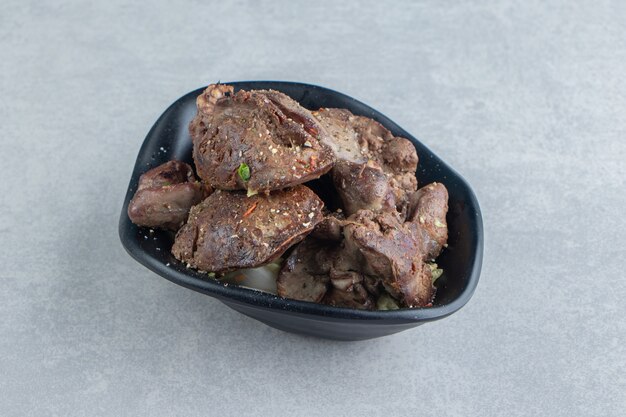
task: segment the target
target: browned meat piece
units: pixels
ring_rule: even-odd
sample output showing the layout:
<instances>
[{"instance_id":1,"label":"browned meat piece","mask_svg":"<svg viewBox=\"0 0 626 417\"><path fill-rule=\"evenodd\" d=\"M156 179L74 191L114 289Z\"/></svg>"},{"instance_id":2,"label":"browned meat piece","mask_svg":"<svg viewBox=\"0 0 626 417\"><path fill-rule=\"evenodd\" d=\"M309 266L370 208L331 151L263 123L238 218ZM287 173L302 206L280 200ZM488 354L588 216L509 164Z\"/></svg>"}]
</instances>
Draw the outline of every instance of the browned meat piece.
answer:
<instances>
[{"instance_id":1,"label":"browned meat piece","mask_svg":"<svg viewBox=\"0 0 626 417\"><path fill-rule=\"evenodd\" d=\"M140 226L155 227L176 230L184 223L192 206L198 203L211 192L210 187L204 186L197 181L191 168L188 164L177 161L170 161L144 173L139 180L138 188L128 207L128 215L132 222Z\"/></svg>"},{"instance_id":2,"label":"browned meat piece","mask_svg":"<svg viewBox=\"0 0 626 417\"><path fill-rule=\"evenodd\" d=\"M324 217L322 221L317 225L315 229L311 234L311 236L317 239L339 242L343 239L343 228L345 224L345 216L340 212L334 212L336 213L331 213Z\"/></svg>"},{"instance_id":3,"label":"browned meat piece","mask_svg":"<svg viewBox=\"0 0 626 417\"><path fill-rule=\"evenodd\" d=\"M415 235L415 229L408 224L403 224L396 213L375 213L369 210L362 210L345 220L335 220L336 224L342 227L345 238L340 245L326 241L326 246L320 241L311 237L293 252L279 277L280 286L291 288L290 293L284 292L278 294L285 297L312 300L312 297L304 298L308 293L298 289L303 286L307 289L316 288L315 300L324 292L323 303L343 307L369 309L374 308L374 296L378 296L383 288L407 307L427 306L432 300L434 292L430 267L424 263L420 248L420 241ZM313 256L314 253L323 253L322 258ZM307 272L315 268L316 275ZM331 284L329 289L326 293L327 282Z\"/></svg>"},{"instance_id":4,"label":"browned meat piece","mask_svg":"<svg viewBox=\"0 0 626 417\"><path fill-rule=\"evenodd\" d=\"M286 249L302 240L322 219L323 202L307 187L301 185L286 190L274 192L269 195L257 195L247 198L245 193L218 190L198 205L192 208L186 225L179 230L172 248L173 255L178 259L199 270L213 272L222 272L235 269L256 267L270 262L283 254Z\"/></svg>"},{"instance_id":5,"label":"browned meat piece","mask_svg":"<svg viewBox=\"0 0 626 417\"><path fill-rule=\"evenodd\" d=\"M323 108L311 113L315 118L320 121L321 125L325 128L329 135L329 140L327 143L332 149L338 161L347 161L357 163L365 163L370 158L361 146L361 139L359 130L356 128L360 120L360 116L355 116L349 111L345 109L327 108ZM366 138L363 143L366 147Z\"/></svg>"},{"instance_id":6,"label":"browned meat piece","mask_svg":"<svg viewBox=\"0 0 626 417\"><path fill-rule=\"evenodd\" d=\"M278 296L306 301L321 302L331 305L351 308L370 309L374 307L373 300L364 288L363 275L348 269L355 265L350 252L345 250L342 245L343 237L343 228L347 221L341 213L330 213L317 226L313 233L297 246L288 258L278 277ZM345 270L338 269L337 266L346 266ZM351 257L347 261L342 257Z\"/></svg>"},{"instance_id":7,"label":"browned meat piece","mask_svg":"<svg viewBox=\"0 0 626 417\"><path fill-rule=\"evenodd\" d=\"M329 274L336 246L313 238L309 236L292 251L280 272L277 281L277 294L282 297L306 301L320 302L326 293L330 278Z\"/></svg>"},{"instance_id":8,"label":"browned meat piece","mask_svg":"<svg viewBox=\"0 0 626 417\"><path fill-rule=\"evenodd\" d=\"M418 163L418 157L414 146L408 139L397 137L393 137L390 132L385 129L384 137L385 141L378 158L383 160L390 171L400 174L405 173L409 173L415 175Z\"/></svg>"},{"instance_id":9,"label":"browned meat piece","mask_svg":"<svg viewBox=\"0 0 626 417\"><path fill-rule=\"evenodd\" d=\"M306 182L319 177L329 171L334 161L333 151L325 143L329 141L327 132L309 111L284 94L274 91L240 91L234 94L233 87L224 85L210 85L197 99L198 112L189 127L193 143L193 155L199 177L216 188L227 190L247 189L249 194L280 189ZM238 169L246 166L244 176Z\"/></svg>"},{"instance_id":10,"label":"browned meat piece","mask_svg":"<svg viewBox=\"0 0 626 417\"><path fill-rule=\"evenodd\" d=\"M440 253L448 238L448 231L446 219L446 215L448 210L448 193L446 187L440 183L433 183L423 187L411 196L409 208L409 217L406 221L411 222L420 241L420 251L424 256L424 260L434 260Z\"/></svg>"},{"instance_id":11,"label":"browned meat piece","mask_svg":"<svg viewBox=\"0 0 626 417\"><path fill-rule=\"evenodd\" d=\"M339 243L319 240L309 235L303 242L298 245L287 259L279 274L277 282L278 296L305 301L320 302L336 306L365 309L373 308L373 300L362 285L363 279L362 274L352 271L344 271L336 270L334 266L343 251Z\"/></svg>"},{"instance_id":12,"label":"browned meat piece","mask_svg":"<svg viewBox=\"0 0 626 417\"><path fill-rule=\"evenodd\" d=\"M364 277L362 273L358 272L359 266L353 257L353 253L343 245L335 254L334 262L329 274L332 286L324 298L323 303L339 307L355 308L363 310L371 310L374 306L374 300L365 288ZM352 261L348 267L348 258Z\"/></svg>"},{"instance_id":13,"label":"browned meat piece","mask_svg":"<svg viewBox=\"0 0 626 417\"><path fill-rule=\"evenodd\" d=\"M211 114L214 110L217 101L225 97L229 97L233 95L234 91L233 86L222 84L213 84L208 87L204 92L197 97L196 102L197 108L199 114Z\"/></svg>"},{"instance_id":14,"label":"browned meat piece","mask_svg":"<svg viewBox=\"0 0 626 417\"><path fill-rule=\"evenodd\" d=\"M360 209L371 209L375 211L384 211L392 204L400 211L404 211L410 194L417 189L417 181L415 175L418 159L414 146L405 138L395 137L385 128L377 122L366 117L356 116L344 109L321 109L313 114L330 134L329 145L335 153L338 162L333 170L333 179L349 216ZM382 184L386 181L386 187Z\"/></svg>"},{"instance_id":15,"label":"browned meat piece","mask_svg":"<svg viewBox=\"0 0 626 417\"><path fill-rule=\"evenodd\" d=\"M353 269L360 268L364 274L378 279L389 293L408 307L415 307L426 306L431 302L434 295L434 290L430 268L423 261L418 239L414 235L413 229L402 223L396 215L391 213L374 213L370 211L362 210L349 218L344 230L345 241L344 245L347 250L352 250L354 262ZM367 286L376 287L377 283L373 282ZM347 267L342 265L343 270Z\"/></svg>"},{"instance_id":16,"label":"browned meat piece","mask_svg":"<svg viewBox=\"0 0 626 417\"><path fill-rule=\"evenodd\" d=\"M395 197L389 181L382 169L375 164L367 163L359 164L347 161L338 161L335 165L332 172L333 181L347 213L354 213L361 209L376 211L387 211L396 209Z\"/></svg>"},{"instance_id":17,"label":"browned meat piece","mask_svg":"<svg viewBox=\"0 0 626 417\"><path fill-rule=\"evenodd\" d=\"M333 268L330 272L331 282L332 286L324 298L323 303L335 306L341 307L372 310L375 304L374 300L366 290L363 284L364 278L362 274L354 271L340 271Z\"/></svg>"}]
</instances>

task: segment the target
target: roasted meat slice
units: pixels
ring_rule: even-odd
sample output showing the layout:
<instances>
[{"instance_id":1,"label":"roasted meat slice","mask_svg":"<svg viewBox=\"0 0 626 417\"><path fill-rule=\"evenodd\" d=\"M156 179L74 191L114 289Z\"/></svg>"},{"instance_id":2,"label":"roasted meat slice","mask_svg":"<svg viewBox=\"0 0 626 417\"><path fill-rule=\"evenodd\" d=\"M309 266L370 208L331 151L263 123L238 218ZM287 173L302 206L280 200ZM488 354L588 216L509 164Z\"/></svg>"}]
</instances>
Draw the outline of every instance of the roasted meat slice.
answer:
<instances>
[{"instance_id":1,"label":"roasted meat slice","mask_svg":"<svg viewBox=\"0 0 626 417\"><path fill-rule=\"evenodd\" d=\"M303 183L319 177L329 171L334 161L333 152L327 144L329 140L326 131L310 112L284 94L270 90L234 91L233 86L219 85L209 86L197 99L198 112L189 127L193 143L193 155L199 177L216 188L226 190L247 189L249 194L281 189Z\"/></svg>"},{"instance_id":2,"label":"roasted meat slice","mask_svg":"<svg viewBox=\"0 0 626 417\"><path fill-rule=\"evenodd\" d=\"M415 307L426 306L431 302L434 295L434 290L430 268L424 263L422 254L420 250L420 243L411 227L402 223L397 214L389 213L377 213L367 210L362 210L349 217L344 230L345 241L344 246L349 253L352 252L352 262L349 257L345 257L341 265L336 265L340 269L352 268L360 270L366 275L374 278L374 283L365 283L375 288L377 278L389 293L408 307ZM349 265L354 262L356 266Z\"/></svg>"},{"instance_id":3,"label":"roasted meat slice","mask_svg":"<svg viewBox=\"0 0 626 417\"><path fill-rule=\"evenodd\" d=\"M210 187L203 185L196 180L192 169L188 164L173 160L154 168L140 176L138 188L128 207L128 215L132 222L141 226L155 227L176 230L184 223L192 206L198 203L211 192Z\"/></svg>"},{"instance_id":4,"label":"roasted meat slice","mask_svg":"<svg viewBox=\"0 0 626 417\"><path fill-rule=\"evenodd\" d=\"M320 302L327 291L330 279L329 274L335 250L337 246L308 236L304 241L297 245L285 262L279 274L277 281L277 294L282 297L305 301Z\"/></svg>"},{"instance_id":5,"label":"roasted meat slice","mask_svg":"<svg viewBox=\"0 0 626 417\"><path fill-rule=\"evenodd\" d=\"M407 221L411 223L420 241L420 250L423 255L425 260L434 260L440 253L448 238L448 231L446 217L448 209L448 193L446 187L442 184L437 182L424 186L411 196L409 207L409 215Z\"/></svg>"},{"instance_id":6,"label":"roasted meat slice","mask_svg":"<svg viewBox=\"0 0 626 417\"><path fill-rule=\"evenodd\" d=\"M312 113L329 133L330 142L327 143L333 150L338 160L333 170L333 180L343 202L348 216L361 209L371 209L375 211L386 211L391 204L400 211L404 212L408 203L408 198L417 188L417 181L415 175L418 159L414 146L405 138L396 137L379 123L367 117L353 115L350 111L343 109L321 109Z\"/></svg>"},{"instance_id":7,"label":"roasted meat slice","mask_svg":"<svg viewBox=\"0 0 626 417\"><path fill-rule=\"evenodd\" d=\"M288 189L274 192L269 195L256 195L248 198L244 192L234 192L218 190L191 210L187 223L179 230L172 248L173 255L178 259L199 270L211 272L222 272L243 268L250 268L266 264L283 254L285 250L302 240L322 219L323 202L306 186L301 185Z\"/></svg>"}]
</instances>

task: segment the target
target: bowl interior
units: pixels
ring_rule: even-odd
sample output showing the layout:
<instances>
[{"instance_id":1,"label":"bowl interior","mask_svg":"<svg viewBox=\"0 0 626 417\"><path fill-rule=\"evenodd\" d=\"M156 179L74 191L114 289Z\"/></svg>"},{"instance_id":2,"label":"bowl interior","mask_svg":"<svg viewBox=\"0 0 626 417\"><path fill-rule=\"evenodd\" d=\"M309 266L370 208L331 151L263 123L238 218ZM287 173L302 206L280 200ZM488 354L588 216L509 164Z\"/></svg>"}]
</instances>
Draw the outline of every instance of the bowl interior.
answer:
<instances>
[{"instance_id":1,"label":"bowl interior","mask_svg":"<svg viewBox=\"0 0 626 417\"><path fill-rule=\"evenodd\" d=\"M290 96L306 108L313 110L323 107L335 107L348 109L355 114L370 117L381 123L395 135L407 138L415 145L419 158L417 177L420 186L435 181L443 183L449 190L449 210L447 218L449 229L448 247L436 261L445 272L437 282L437 294L433 307L418 309L405 309L393 311L362 311L284 299L268 294L240 287L225 285L193 270L188 269L171 255L170 250L175 235L169 232L138 227L130 222L126 213L129 202L135 192L140 175L151 168L173 159L192 163L192 145L187 126L196 113L195 99L203 89L199 89L184 96L171 105L157 121L148 134L140 150L132 175L120 218L120 237L125 248L135 259L155 272L172 281L184 286L222 299L230 305L253 306L258 309L271 309L314 316L364 320L375 322L402 323L433 320L447 316L462 307L470 298L478 281L482 257L482 222L478 203L469 185L454 171L420 142L388 118L364 104L343 94L321 87L298 83L264 81L228 83L239 89L272 89L280 91Z\"/></svg>"}]
</instances>

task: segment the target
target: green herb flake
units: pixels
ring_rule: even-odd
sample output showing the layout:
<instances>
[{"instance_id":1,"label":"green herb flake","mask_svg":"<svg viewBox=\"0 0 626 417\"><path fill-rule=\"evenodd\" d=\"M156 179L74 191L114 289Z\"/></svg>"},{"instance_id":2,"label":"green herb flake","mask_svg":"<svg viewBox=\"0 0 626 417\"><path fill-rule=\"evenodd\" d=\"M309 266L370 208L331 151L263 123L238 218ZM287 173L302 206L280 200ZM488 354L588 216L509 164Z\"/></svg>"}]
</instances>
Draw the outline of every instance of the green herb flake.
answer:
<instances>
[{"instance_id":1,"label":"green herb flake","mask_svg":"<svg viewBox=\"0 0 626 417\"><path fill-rule=\"evenodd\" d=\"M434 263L428 263L429 266L431 270L432 280L434 284L436 280L441 277L443 273L443 269L439 268L437 264L433 262Z\"/></svg>"},{"instance_id":2,"label":"green herb flake","mask_svg":"<svg viewBox=\"0 0 626 417\"><path fill-rule=\"evenodd\" d=\"M397 310L400 308L396 300L393 299L389 294L385 293L384 293L378 298L377 303L377 309L385 311L386 310Z\"/></svg>"},{"instance_id":3,"label":"green herb flake","mask_svg":"<svg viewBox=\"0 0 626 417\"><path fill-rule=\"evenodd\" d=\"M250 170L249 166L245 163L241 163L238 168L237 171L240 178L245 182L247 182L250 178Z\"/></svg>"}]
</instances>

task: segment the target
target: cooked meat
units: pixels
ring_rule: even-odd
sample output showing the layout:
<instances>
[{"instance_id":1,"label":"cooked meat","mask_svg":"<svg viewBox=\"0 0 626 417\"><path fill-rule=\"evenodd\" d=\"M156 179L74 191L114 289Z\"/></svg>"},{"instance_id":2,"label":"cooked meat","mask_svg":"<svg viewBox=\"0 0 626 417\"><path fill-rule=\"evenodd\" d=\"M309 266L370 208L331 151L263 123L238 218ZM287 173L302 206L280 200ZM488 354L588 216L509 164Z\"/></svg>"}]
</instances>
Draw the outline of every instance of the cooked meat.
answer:
<instances>
[{"instance_id":1,"label":"cooked meat","mask_svg":"<svg viewBox=\"0 0 626 417\"><path fill-rule=\"evenodd\" d=\"M329 135L327 144L332 148L337 160L346 161L357 163L365 163L370 157L361 145L362 140L358 127L362 119L367 119L359 116L355 116L349 111L345 109L327 108L323 108L311 113L315 118L320 121L321 125L325 128Z\"/></svg>"},{"instance_id":2,"label":"cooked meat","mask_svg":"<svg viewBox=\"0 0 626 417\"><path fill-rule=\"evenodd\" d=\"M342 212L334 212L336 213L331 213L325 216L321 222L319 223L311 234L311 236L317 239L339 242L343 239L343 228L345 224L345 217Z\"/></svg>"},{"instance_id":3,"label":"cooked meat","mask_svg":"<svg viewBox=\"0 0 626 417\"><path fill-rule=\"evenodd\" d=\"M389 293L408 307L426 306L431 302L434 294L430 269L423 261L423 256L420 250L419 241L416 237L412 228L402 223L396 214L388 213L376 213L366 210L362 210L349 217L344 230L345 241L344 246L348 251L352 250L353 254L354 265L350 265L350 258L345 257L341 267L360 270L365 274L375 279L367 285L375 288L380 282Z\"/></svg>"},{"instance_id":4,"label":"cooked meat","mask_svg":"<svg viewBox=\"0 0 626 417\"><path fill-rule=\"evenodd\" d=\"M305 301L320 302L335 306L364 309L370 309L374 306L373 299L367 292L363 286L363 275L357 272L337 270L334 265L342 252L340 244L319 240L309 235L305 240L296 247L287 259L279 274L277 282L278 296Z\"/></svg>"},{"instance_id":5,"label":"cooked meat","mask_svg":"<svg viewBox=\"0 0 626 417\"><path fill-rule=\"evenodd\" d=\"M235 269L256 267L270 262L283 254L285 250L302 240L322 219L323 202L307 187L301 185L286 190L274 192L269 195L256 195L248 198L245 193L218 190L191 210L187 224L179 230L172 248L173 255L178 259L199 270L213 272L222 272Z\"/></svg>"},{"instance_id":6,"label":"cooked meat","mask_svg":"<svg viewBox=\"0 0 626 417\"><path fill-rule=\"evenodd\" d=\"M420 248L420 241L415 235L414 229L402 223L397 213L375 213L369 210L362 210L343 221L330 220L343 227L344 238L342 244L323 242L311 236L293 251L279 277L279 288L287 289L278 292L281 296L310 301L317 300L323 294L322 302L332 305L353 308L370 309L374 307L374 300L384 289L406 306L411 307L427 306L432 300L434 292L430 267L424 263ZM329 281L331 286L327 291Z\"/></svg>"},{"instance_id":7,"label":"cooked meat","mask_svg":"<svg viewBox=\"0 0 626 417\"><path fill-rule=\"evenodd\" d=\"M420 240L420 250L423 255L425 260L434 260L440 253L448 238L448 231L446 217L448 209L448 193L446 187L442 184L437 182L424 186L411 196L409 207L409 216L407 220L412 223Z\"/></svg>"},{"instance_id":8,"label":"cooked meat","mask_svg":"<svg viewBox=\"0 0 626 417\"><path fill-rule=\"evenodd\" d=\"M213 84L208 86L207 89L196 98L196 103L198 114L211 114L214 110L216 104L221 98L233 96L234 90L233 86L217 83L219 84ZM191 131L195 119L190 123L190 129Z\"/></svg>"},{"instance_id":9,"label":"cooked meat","mask_svg":"<svg viewBox=\"0 0 626 417\"><path fill-rule=\"evenodd\" d=\"M144 173L139 180L138 188L128 207L128 215L132 222L141 226L155 227L176 230L184 223L192 206L198 203L211 192L210 187L204 186L197 181L191 167L185 163L177 161L170 161Z\"/></svg>"},{"instance_id":10,"label":"cooked meat","mask_svg":"<svg viewBox=\"0 0 626 417\"><path fill-rule=\"evenodd\" d=\"M336 246L309 236L295 248L286 261L278 276L277 283L277 294L282 297L305 301L320 302L326 293L330 279L329 274Z\"/></svg>"},{"instance_id":11,"label":"cooked meat","mask_svg":"<svg viewBox=\"0 0 626 417\"><path fill-rule=\"evenodd\" d=\"M129 217L136 224L178 230L170 252L189 267L230 277L241 283L238 270L257 267L277 261L292 247L282 267L275 265L277 295L282 297L356 309L396 309L402 307L422 307L431 305L435 292L432 280L442 273L432 261L439 255L447 240L448 192L443 184L433 183L417 190L416 172L418 159L414 146L407 139L396 137L378 122L343 109L321 109L312 113L284 94L270 90L235 91L231 85L213 84L196 99L197 113L189 126L197 172L204 184L197 181L190 166L175 160L146 172L140 179L138 189L128 208Z\"/></svg>"},{"instance_id":12,"label":"cooked meat","mask_svg":"<svg viewBox=\"0 0 626 417\"><path fill-rule=\"evenodd\" d=\"M199 177L216 188L226 190L247 189L249 194L281 189L303 183L319 177L329 171L334 161L333 151L325 143L329 142L327 132L309 111L287 96L279 92L259 90L234 92L233 87L222 85L210 85L197 99L198 112L190 125L190 133L193 140L193 155ZM243 176L240 167L246 167Z\"/></svg>"},{"instance_id":13,"label":"cooked meat","mask_svg":"<svg viewBox=\"0 0 626 417\"><path fill-rule=\"evenodd\" d=\"M389 180L381 168L375 164L366 163L360 164L347 161L337 161L332 171L333 180L338 193L340 195L344 208L348 214L354 213L361 209L365 209L375 211L387 211L396 209L394 193L390 186Z\"/></svg>"},{"instance_id":14,"label":"cooked meat","mask_svg":"<svg viewBox=\"0 0 626 417\"><path fill-rule=\"evenodd\" d=\"M323 299L322 302L333 306L369 310L375 306L374 300L371 296L365 289L363 285L363 276L356 272L351 271L337 272L331 278L332 286Z\"/></svg>"},{"instance_id":15,"label":"cooked meat","mask_svg":"<svg viewBox=\"0 0 626 417\"><path fill-rule=\"evenodd\" d=\"M369 118L355 115L344 109L321 109L313 114L330 134L329 145L335 153L337 160L333 173L333 180L344 204L348 216L361 209L371 209L375 211L386 211L390 205L395 205L399 211L404 211L410 194L417 189L417 181L415 175L418 159L414 146L406 139L394 136L379 123ZM386 186L382 185L386 180Z\"/></svg>"}]
</instances>

